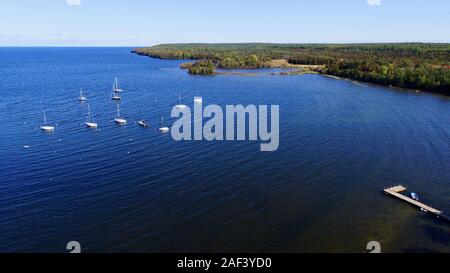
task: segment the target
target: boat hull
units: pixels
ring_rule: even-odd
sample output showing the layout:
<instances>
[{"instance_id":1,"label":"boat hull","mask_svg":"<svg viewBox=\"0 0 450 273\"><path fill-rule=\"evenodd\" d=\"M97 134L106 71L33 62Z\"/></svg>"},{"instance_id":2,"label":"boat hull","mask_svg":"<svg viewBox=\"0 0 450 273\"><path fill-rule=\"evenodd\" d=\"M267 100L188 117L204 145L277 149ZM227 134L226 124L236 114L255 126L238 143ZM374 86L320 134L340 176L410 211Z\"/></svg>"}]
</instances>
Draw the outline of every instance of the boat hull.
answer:
<instances>
[{"instance_id":1,"label":"boat hull","mask_svg":"<svg viewBox=\"0 0 450 273\"><path fill-rule=\"evenodd\" d=\"M85 125L86 123L86 127L91 128L97 128L98 127L97 123L86 122Z\"/></svg>"},{"instance_id":2,"label":"boat hull","mask_svg":"<svg viewBox=\"0 0 450 273\"><path fill-rule=\"evenodd\" d=\"M56 129L52 126L40 126L40 128L42 131L51 132L52 132Z\"/></svg>"},{"instance_id":3,"label":"boat hull","mask_svg":"<svg viewBox=\"0 0 450 273\"><path fill-rule=\"evenodd\" d=\"M117 118L114 120L116 124L123 125L125 125L127 122L125 119Z\"/></svg>"}]
</instances>

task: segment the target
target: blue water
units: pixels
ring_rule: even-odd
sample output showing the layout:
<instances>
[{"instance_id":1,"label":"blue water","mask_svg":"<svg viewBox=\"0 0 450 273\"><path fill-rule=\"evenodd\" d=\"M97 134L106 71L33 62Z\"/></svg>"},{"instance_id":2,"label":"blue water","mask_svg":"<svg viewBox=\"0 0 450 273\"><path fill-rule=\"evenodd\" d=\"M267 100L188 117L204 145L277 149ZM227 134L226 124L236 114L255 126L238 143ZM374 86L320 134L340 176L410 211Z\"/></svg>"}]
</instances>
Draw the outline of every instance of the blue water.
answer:
<instances>
[{"instance_id":1,"label":"blue water","mask_svg":"<svg viewBox=\"0 0 450 273\"><path fill-rule=\"evenodd\" d=\"M349 82L316 75L291 76L285 77L261 73L256 76L191 76L179 68L181 61L158 60L131 54L131 48L0 48L0 65L0 252L65 252L67 241L79 241L85 252L160 252L185 251L364 252L367 242L377 239L385 252L450 252L450 226L397 200L384 196L380 190L389 185L403 184L420 196L420 200L450 213L450 98ZM183 102L191 106L197 92L203 97L203 104L280 104L280 146L277 152L265 153L259 152L259 142L240 141L230 142L174 142L168 134L159 134L160 116L165 116L169 127L173 122L169 112L180 94ZM117 126L112 121L116 113L115 103L110 100L112 83L117 75L124 91L120 112L129 121L127 126ZM84 127L87 106L77 101L80 87L84 90L100 129L92 131ZM49 123L56 124L56 131L50 134L39 131L45 109ZM133 122L143 118L150 122L150 128L142 129Z\"/></svg>"}]
</instances>

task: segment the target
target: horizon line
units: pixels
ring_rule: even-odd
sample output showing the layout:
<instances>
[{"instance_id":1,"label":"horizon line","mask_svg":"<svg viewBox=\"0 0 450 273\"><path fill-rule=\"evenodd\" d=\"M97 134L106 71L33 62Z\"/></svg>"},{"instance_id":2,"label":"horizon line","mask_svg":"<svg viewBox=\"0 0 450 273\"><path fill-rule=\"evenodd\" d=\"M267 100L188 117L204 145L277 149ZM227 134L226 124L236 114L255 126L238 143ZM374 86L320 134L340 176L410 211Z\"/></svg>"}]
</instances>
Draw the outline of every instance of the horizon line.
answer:
<instances>
[{"instance_id":1,"label":"horizon line","mask_svg":"<svg viewBox=\"0 0 450 273\"><path fill-rule=\"evenodd\" d=\"M271 44L278 45L276 44L297 45L314 45L318 44L329 45L368 44L450 44L450 42L439 42L417 41L397 41L395 42L389 41L387 42L165 42L146 45L75 45L77 44L71 45L1 45L0 43L0 48L55 48L59 47L74 48L82 48L84 47L89 48L96 47L103 48L107 47L116 48L127 48L134 47L138 48L143 47L150 47L159 45L176 44L236 44Z\"/></svg>"}]
</instances>

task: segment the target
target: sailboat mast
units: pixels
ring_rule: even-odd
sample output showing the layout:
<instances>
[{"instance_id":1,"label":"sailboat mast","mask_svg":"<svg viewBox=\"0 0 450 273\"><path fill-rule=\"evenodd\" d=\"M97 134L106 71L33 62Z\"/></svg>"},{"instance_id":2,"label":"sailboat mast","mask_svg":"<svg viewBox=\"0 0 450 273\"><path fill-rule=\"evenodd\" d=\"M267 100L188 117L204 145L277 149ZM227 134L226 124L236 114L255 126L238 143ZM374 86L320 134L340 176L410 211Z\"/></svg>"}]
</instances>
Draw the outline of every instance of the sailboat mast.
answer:
<instances>
[{"instance_id":1,"label":"sailboat mast","mask_svg":"<svg viewBox=\"0 0 450 273\"><path fill-rule=\"evenodd\" d=\"M44 120L44 125L47 123L46 116L45 110L44 112L43 110Z\"/></svg>"},{"instance_id":2,"label":"sailboat mast","mask_svg":"<svg viewBox=\"0 0 450 273\"><path fill-rule=\"evenodd\" d=\"M120 117L120 111L119 104L117 104L117 117Z\"/></svg>"}]
</instances>

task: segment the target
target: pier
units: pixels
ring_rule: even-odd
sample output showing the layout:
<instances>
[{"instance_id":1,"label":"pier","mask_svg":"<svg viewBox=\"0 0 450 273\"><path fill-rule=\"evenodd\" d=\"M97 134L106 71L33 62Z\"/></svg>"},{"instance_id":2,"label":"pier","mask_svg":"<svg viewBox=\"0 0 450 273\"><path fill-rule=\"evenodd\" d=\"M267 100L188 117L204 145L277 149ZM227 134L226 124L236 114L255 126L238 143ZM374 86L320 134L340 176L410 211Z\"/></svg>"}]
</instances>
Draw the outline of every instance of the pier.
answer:
<instances>
[{"instance_id":1,"label":"pier","mask_svg":"<svg viewBox=\"0 0 450 273\"><path fill-rule=\"evenodd\" d=\"M385 194L395 197L412 205L419 208L423 211L430 213L442 219L450 222L450 217L447 216L443 214L443 212L439 210L411 198L400 193L406 191L407 188L401 185L400 185L392 187L388 188L386 188L383 190Z\"/></svg>"}]
</instances>

